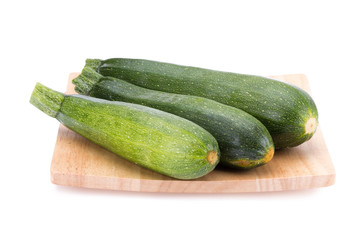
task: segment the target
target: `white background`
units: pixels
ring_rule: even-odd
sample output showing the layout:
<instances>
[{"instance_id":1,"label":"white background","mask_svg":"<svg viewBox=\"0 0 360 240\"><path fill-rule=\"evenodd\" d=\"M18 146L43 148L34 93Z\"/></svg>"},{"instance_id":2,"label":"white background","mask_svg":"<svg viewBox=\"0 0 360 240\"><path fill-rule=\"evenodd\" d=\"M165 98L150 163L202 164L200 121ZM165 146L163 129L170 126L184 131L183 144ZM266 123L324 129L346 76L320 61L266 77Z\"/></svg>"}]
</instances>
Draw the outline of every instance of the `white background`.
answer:
<instances>
[{"instance_id":1,"label":"white background","mask_svg":"<svg viewBox=\"0 0 360 240\"><path fill-rule=\"evenodd\" d=\"M360 16L357 1L304 1L184 1L14 1L0 2L1 137L0 186L0 239L209 239L359 239L359 173L360 169L359 144L359 93L360 39L359 34ZM106 59L111 57L141 58L249 74L268 75L302 73L307 75L319 110L321 127L337 173L336 185L325 188L299 191L270 193L194 195L190 194L150 194L80 189L53 185L50 181L50 164L59 124L29 104L29 97L36 82L40 82L58 91L65 91L68 73L80 71L86 58L99 58Z\"/></svg>"}]
</instances>

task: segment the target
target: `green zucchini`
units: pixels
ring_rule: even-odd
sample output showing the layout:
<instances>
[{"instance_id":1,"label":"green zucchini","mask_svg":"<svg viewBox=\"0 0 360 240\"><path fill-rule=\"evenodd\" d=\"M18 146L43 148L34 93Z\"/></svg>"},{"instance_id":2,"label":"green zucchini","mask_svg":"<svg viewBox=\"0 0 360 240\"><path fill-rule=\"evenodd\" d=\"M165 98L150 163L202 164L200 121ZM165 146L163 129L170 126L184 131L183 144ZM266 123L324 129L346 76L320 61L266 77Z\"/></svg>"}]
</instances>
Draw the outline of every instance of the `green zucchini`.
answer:
<instances>
[{"instance_id":1,"label":"green zucchini","mask_svg":"<svg viewBox=\"0 0 360 240\"><path fill-rule=\"evenodd\" d=\"M299 88L283 82L259 76L216 71L212 70L139 59L123 59L119 58L106 60L90 59L87 60L86 65L94 69L103 76L115 77L145 88L180 94L193 95L207 98L244 110L258 119L267 127L273 139L276 148L283 148L296 146L310 139L316 130L318 123L318 114L316 106L312 98L304 91Z\"/></svg>"},{"instance_id":2,"label":"green zucchini","mask_svg":"<svg viewBox=\"0 0 360 240\"><path fill-rule=\"evenodd\" d=\"M172 114L140 105L128 103L110 101L79 95L65 95L50 89L38 83L35 87L30 100L32 104L50 116L55 118L67 127L99 145L137 164L173 178L184 179L193 179L203 176L213 170L218 163L220 158L218 144L216 140L209 132L192 122Z\"/></svg>"},{"instance_id":3,"label":"green zucchini","mask_svg":"<svg viewBox=\"0 0 360 240\"><path fill-rule=\"evenodd\" d=\"M175 94L142 88L122 80L110 77L104 77L91 68L85 67L80 75L74 79L75 89L78 93L109 100L129 102L143 105L165 111L187 119L194 122L208 131L215 137L219 145L221 154L220 163L231 167L247 169L263 165L272 159L274 152L274 147L273 142L269 133L263 124L251 115L239 109L205 98L195 96Z\"/></svg>"}]
</instances>

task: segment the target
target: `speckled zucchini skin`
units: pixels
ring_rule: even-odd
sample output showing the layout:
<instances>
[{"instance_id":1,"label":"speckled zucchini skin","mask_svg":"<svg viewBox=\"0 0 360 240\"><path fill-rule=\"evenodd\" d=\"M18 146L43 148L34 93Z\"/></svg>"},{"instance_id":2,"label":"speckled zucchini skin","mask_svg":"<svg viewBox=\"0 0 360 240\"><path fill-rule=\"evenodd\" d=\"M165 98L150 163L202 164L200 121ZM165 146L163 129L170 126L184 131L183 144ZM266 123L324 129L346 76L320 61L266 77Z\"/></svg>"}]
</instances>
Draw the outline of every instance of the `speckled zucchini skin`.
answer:
<instances>
[{"instance_id":1,"label":"speckled zucchini skin","mask_svg":"<svg viewBox=\"0 0 360 240\"><path fill-rule=\"evenodd\" d=\"M249 114L239 109L205 98L189 95L183 95L164 92L143 88L132 84L122 80L110 77L103 77L90 68L86 67L78 77L73 80L77 92L94 97L110 100L130 102L156 108L174 114L192 121L207 130L215 137L219 144L221 155L220 163L236 168L248 169L260 166L268 162L272 159L274 151L274 147L272 139L268 131L262 123Z\"/></svg>"},{"instance_id":2,"label":"speckled zucchini skin","mask_svg":"<svg viewBox=\"0 0 360 240\"><path fill-rule=\"evenodd\" d=\"M283 148L296 146L306 141L312 137L318 124L318 114L316 106L311 97L304 91L299 88L283 82L259 76L241 74L217 71L206 69L138 59L124 59L119 58L106 60L90 59L87 62L87 66L92 67L98 71L101 75L114 77L122 79L139 86L151 89L174 93L192 95L208 98L243 110L254 116L266 126L272 137L276 148Z\"/></svg>"},{"instance_id":3,"label":"speckled zucchini skin","mask_svg":"<svg viewBox=\"0 0 360 240\"><path fill-rule=\"evenodd\" d=\"M180 179L193 179L203 176L213 170L219 161L219 152L218 145L214 137L204 129L192 122L169 113L136 104L108 101L80 95L64 95L37 83L32 95L30 102L44 112L60 121L64 125L97 144L137 164L168 176Z\"/></svg>"}]
</instances>

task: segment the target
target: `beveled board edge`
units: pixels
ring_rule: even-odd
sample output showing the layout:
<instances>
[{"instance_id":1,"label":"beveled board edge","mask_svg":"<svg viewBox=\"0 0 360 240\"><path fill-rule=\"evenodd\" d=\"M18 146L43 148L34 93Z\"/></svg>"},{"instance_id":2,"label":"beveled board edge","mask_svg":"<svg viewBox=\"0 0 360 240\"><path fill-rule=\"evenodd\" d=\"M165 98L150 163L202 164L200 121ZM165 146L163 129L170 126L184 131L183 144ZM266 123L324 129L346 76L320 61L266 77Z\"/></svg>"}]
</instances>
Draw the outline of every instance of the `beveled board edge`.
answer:
<instances>
[{"instance_id":1,"label":"beveled board edge","mask_svg":"<svg viewBox=\"0 0 360 240\"><path fill-rule=\"evenodd\" d=\"M301 190L305 189L325 187L333 185L336 177L335 173L327 175L294 177L286 178L259 179L253 180L231 181L195 181L167 180L129 179L114 178L110 177L91 176L67 175L56 172L51 172L51 182L57 185L61 185L94 189L125 191L144 192L175 193L234 193L257 192L287 191L290 190Z\"/></svg>"}]
</instances>

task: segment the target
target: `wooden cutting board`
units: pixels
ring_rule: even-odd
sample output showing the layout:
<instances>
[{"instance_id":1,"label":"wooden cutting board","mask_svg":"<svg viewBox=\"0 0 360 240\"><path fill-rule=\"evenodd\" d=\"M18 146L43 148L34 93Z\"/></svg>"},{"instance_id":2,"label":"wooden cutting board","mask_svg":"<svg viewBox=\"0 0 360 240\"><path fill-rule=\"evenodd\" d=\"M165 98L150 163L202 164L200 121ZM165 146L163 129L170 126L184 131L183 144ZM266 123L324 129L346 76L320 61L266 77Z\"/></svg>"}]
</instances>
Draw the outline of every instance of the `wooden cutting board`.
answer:
<instances>
[{"instance_id":1,"label":"wooden cutting board","mask_svg":"<svg viewBox=\"0 0 360 240\"><path fill-rule=\"evenodd\" d=\"M196 180L178 180L167 177L138 166L100 147L65 127L60 125L51 165L51 180L54 184L90 188L128 191L151 192L194 193L223 193L256 192L294 190L323 187L332 185L335 181L335 171L320 129L319 128L311 140L297 147L275 151L274 159L266 165L250 170L231 170L219 167L209 174ZM305 75L299 74L272 76L274 78L294 84L310 92L309 84ZM68 80L67 94L75 94L71 80L79 73L71 73Z\"/></svg>"}]
</instances>

